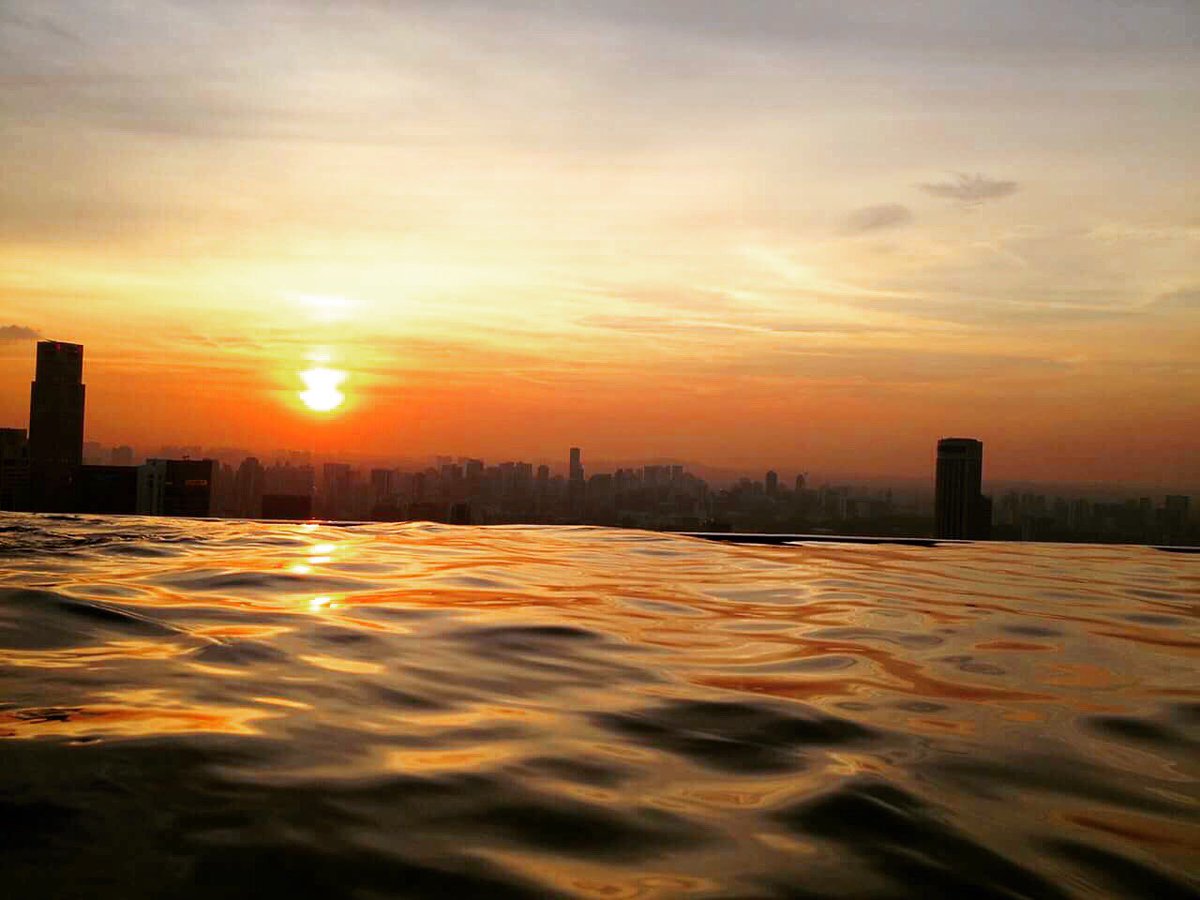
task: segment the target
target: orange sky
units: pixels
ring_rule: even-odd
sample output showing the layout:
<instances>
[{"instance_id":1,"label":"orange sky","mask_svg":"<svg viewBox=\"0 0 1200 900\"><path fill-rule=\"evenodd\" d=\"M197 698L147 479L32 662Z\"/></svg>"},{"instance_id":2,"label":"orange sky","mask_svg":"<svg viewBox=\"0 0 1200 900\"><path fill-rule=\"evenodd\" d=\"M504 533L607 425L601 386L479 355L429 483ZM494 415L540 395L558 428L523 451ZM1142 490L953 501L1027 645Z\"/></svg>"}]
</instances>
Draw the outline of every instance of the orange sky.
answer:
<instances>
[{"instance_id":1,"label":"orange sky","mask_svg":"<svg viewBox=\"0 0 1200 900\"><path fill-rule=\"evenodd\" d=\"M983 438L991 477L1200 484L1200 212L1197 14L1192 4L1061 3L1041 11L984 3L865 5L707 2L674 5L558 3L297 3L127 4L5 3L0 23L0 424L25 425L34 333L87 345L88 438L152 449L163 443L555 459L577 443L593 458L675 457L718 465L899 475L927 473L936 437L954 432ZM346 372L344 408L318 416L299 403L300 373L317 359Z\"/></svg>"}]
</instances>

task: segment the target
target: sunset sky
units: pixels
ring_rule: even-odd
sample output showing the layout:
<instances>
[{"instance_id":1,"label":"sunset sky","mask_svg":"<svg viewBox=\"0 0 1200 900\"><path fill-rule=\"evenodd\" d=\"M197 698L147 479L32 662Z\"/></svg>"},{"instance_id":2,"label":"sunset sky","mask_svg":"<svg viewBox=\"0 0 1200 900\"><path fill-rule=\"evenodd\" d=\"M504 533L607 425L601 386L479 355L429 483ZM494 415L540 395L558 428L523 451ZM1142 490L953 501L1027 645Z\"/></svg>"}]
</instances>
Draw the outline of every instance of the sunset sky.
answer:
<instances>
[{"instance_id":1,"label":"sunset sky","mask_svg":"<svg viewBox=\"0 0 1200 900\"><path fill-rule=\"evenodd\" d=\"M718 465L904 475L928 473L936 437L961 433L985 440L988 477L1200 484L1200 5L1176 3L1058 2L489 2L476 1L0 2L0 425L26 425L35 336L85 343L89 439L151 448L166 443L543 459L580 443L591 458L675 457ZM301 373L317 365L344 371L345 406L319 414L300 403Z\"/></svg>"}]
</instances>

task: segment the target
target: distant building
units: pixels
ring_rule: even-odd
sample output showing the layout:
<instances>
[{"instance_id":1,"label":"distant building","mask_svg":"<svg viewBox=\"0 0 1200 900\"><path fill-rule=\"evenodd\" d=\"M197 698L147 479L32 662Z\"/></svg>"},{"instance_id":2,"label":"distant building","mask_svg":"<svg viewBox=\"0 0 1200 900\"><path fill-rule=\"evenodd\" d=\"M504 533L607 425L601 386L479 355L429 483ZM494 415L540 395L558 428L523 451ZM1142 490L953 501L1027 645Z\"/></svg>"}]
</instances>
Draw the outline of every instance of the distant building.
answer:
<instances>
[{"instance_id":1,"label":"distant building","mask_svg":"<svg viewBox=\"0 0 1200 900\"><path fill-rule=\"evenodd\" d=\"M15 428L0 428L0 510L24 510L28 508L29 468L29 453L27 433L25 429Z\"/></svg>"},{"instance_id":2,"label":"distant building","mask_svg":"<svg viewBox=\"0 0 1200 900\"><path fill-rule=\"evenodd\" d=\"M121 466L132 466L134 463L134 452L133 448L127 445L121 445L113 448L111 452L111 464Z\"/></svg>"},{"instance_id":3,"label":"distant building","mask_svg":"<svg viewBox=\"0 0 1200 900\"><path fill-rule=\"evenodd\" d=\"M581 461L581 449L577 447L571 447L569 454L568 508L570 514L577 517L583 513L586 487L584 477L584 468Z\"/></svg>"},{"instance_id":4,"label":"distant building","mask_svg":"<svg viewBox=\"0 0 1200 900\"><path fill-rule=\"evenodd\" d=\"M145 515L207 517L213 514L213 491L218 461L210 459L199 460L151 459L138 468L137 512Z\"/></svg>"},{"instance_id":5,"label":"distant building","mask_svg":"<svg viewBox=\"0 0 1200 900\"><path fill-rule=\"evenodd\" d=\"M355 477L354 469L347 463L324 463L322 470L321 501L321 516L338 519L353 517L352 511Z\"/></svg>"},{"instance_id":6,"label":"distant building","mask_svg":"<svg viewBox=\"0 0 1200 900\"><path fill-rule=\"evenodd\" d=\"M1190 497L1185 495L1167 495L1164 500L1162 515L1165 530L1164 539L1170 543L1181 539L1188 523L1189 515Z\"/></svg>"},{"instance_id":7,"label":"distant building","mask_svg":"<svg viewBox=\"0 0 1200 900\"><path fill-rule=\"evenodd\" d=\"M83 365L83 345L54 341L42 341L37 344L35 379L31 386L29 441L30 471L30 498L33 509L40 511L65 511L73 505L73 484L78 469L82 464L85 403L85 387L82 381Z\"/></svg>"},{"instance_id":8,"label":"distant building","mask_svg":"<svg viewBox=\"0 0 1200 900\"><path fill-rule=\"evenodd\" d=\"M394 488L395 470L388 468L375 468L370 471L370 489L372 501L376 503L389 499L395 492Z\"/></svg>"},{"instance_id":9,"label":"distant building","mask_svg":"<svg viewBox=\"0 0 1200 900\"><path fill-rule=\"evenodd\" d=\"M950 539L986 539L990 536L991 502L982 495L983 443L977 440L968 438L946 438L939 440L937 447L935 513L936 537Z\"/></svg>"},{"instance_id":10,"label":"distant building","mask_svg":"<svg viewBox=\"0 0 1200 900\"><path fill-rule=\"evenodd\" d=\"M773 470L768 470L765 475L765 491L767 495L773 497L778 494L778 474Z\"/></svg>"},{"instance_id":11,"label":"distant building","mask_svg":"<svg viewBox=\"0 0 1200 900\"><path fill-rule=\"evenodd\" d=\"M295 466L288 464L282 464L278 462L265 471L264 488L264 494L312 496L315 484L314 470L308 465Z\"/></svg>"},{"instance_id":12,"label":"distant building","mask_svg":"<svg viewBox=\"0 0 1200 900\"><path fill-rule=\"evenodd\" d=\"M264 494L261 499L262 509L262 518L273 520L304 520L312 518L312 499L310 494Z\"/></svg>"},{"instance_id":13,"label":"distant building","mask_svg":"<svg viewBox=\"0 0 1200 900\"><path fill-rule=\"evenodd\" d=\"M256 457L248 457L241 462L234 478L234 506L238 516L248 518L256 518L262 515L262 498L264 494L266 473L264 468Z\"/></svg>"},{"instance_id":14,"label":"distant building","mask_svg":"<svg viewBox=\"0 0 1200 900\"><path fill-rule=\"evenodd\" d=\"M138 468L133 466L99 465L84 465L78 471L75 487L75 498L72 511L83 513L102 514L133 514L137 512L138 490Z\"/></svg>"}]
</instances>

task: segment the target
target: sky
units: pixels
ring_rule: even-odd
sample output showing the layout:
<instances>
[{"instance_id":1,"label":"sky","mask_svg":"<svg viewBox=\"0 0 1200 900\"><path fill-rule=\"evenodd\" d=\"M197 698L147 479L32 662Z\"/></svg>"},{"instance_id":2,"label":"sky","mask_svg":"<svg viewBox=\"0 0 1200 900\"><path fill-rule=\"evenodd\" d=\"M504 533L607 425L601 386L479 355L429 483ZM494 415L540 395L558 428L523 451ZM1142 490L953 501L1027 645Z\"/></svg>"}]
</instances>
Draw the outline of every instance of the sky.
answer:
<instances>
[{"instance_id":1,"label":"sky","mask_svg":"<svg viewBox=\"0 0 1200 900\"><path fill-rule=\"evenodd\" d=\"M147 447L168 443L508 458L563 456L574 443L595 459L679 458L723 466L906 475L929 473L937 437L964 434L985 440L989 478L1200 484L1200 11L1195 3L1053 2L509 2L0 0L0 425L25 426L36 337L85 343L89 439ZM318 413L299 399L313 367L344 373L342 406Z\"/></svg>"}]
</instances>

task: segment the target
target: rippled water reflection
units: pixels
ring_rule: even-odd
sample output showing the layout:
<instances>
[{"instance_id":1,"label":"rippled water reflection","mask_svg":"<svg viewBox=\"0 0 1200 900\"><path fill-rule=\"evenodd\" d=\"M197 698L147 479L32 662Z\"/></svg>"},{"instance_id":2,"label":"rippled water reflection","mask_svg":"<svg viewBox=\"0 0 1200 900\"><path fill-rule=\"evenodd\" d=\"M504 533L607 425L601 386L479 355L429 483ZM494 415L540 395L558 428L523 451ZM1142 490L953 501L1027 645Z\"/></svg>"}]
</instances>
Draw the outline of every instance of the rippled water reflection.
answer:
<instances>
[{"instance_id":1,"label":"rippled water reflection","mask_svg":"<svg viewBox=\"0 0 1200 900\"><path fill-rule=\"evenodd\" d=\"M1196 889L1200 685L1196 676L1200 557L1139 548L1022 545L753 547L606 529L335 526L0 516L0 877L11 896L722 896L1175 896Z\"/></svg>"}]
</instances>

